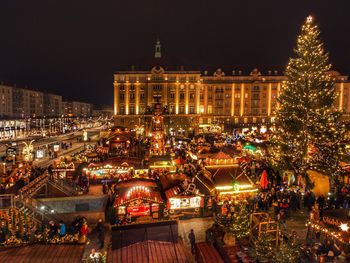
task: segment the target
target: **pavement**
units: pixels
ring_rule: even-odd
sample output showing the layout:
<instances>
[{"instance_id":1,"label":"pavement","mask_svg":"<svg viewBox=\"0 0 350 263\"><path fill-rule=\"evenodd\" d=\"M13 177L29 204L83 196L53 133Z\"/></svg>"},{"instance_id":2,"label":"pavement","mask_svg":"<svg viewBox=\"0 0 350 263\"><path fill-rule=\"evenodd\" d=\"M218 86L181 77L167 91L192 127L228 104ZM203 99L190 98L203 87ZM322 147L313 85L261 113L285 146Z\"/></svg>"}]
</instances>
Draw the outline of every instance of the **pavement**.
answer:
<instances>
[{"instance_id":1,"label":"pavement","mask_svg":"<svg viewBox=\"0 0 350 263\"><path fill-rule=\"evenodd\" d=\"M302 210L292 211L291 214L290 218L286 221L286 225L287 231L290 235L293 231L296 231L297 235L297 239L301 241L305 241L307 233L307 228L305 225L306 223L309 218L309 213L307 209L300 209Z\"/></svg>"},{"instance_id":2,"label":"pavement","mask_svg":"<svg viewBox=\"0 0 350 263\"><path fill-rule=\"evenodd\" d=\"M60 151L58 157L53 159L47 157L37 160L33 161L33 165L36 166L42 167L46 167L53 163L57 160L60 160L61 157L67 155L73 154L76 152L78 152L84 149L84 143L74 143L71 148L64 150Z\"/></svg>"},{"instance_id":3,"label":"pavement","mask_svg":"<svg viewBox=\"0 0 350 263\"><path fill-rule=\"evenodd\" d=\"M210 218L196 218L185 220L180 220L178 221L179 227L179 235L182 239L185 245L189 247L190 247L190 242L188 236L190 232L191 228L192 230L193 228L196 239L196 242L204 242L206 238L205 239L206 230L212 226L214 222L213 218L209 217Z\"/></svg>"}]
</instances>

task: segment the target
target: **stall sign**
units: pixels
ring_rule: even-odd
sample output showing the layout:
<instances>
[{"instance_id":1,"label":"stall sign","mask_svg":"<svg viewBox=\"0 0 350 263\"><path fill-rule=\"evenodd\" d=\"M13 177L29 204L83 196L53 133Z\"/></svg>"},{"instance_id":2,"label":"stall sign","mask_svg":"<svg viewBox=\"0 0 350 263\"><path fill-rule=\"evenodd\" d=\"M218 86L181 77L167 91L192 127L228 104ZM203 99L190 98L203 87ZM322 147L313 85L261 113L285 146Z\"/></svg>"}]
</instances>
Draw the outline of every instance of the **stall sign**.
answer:
<instances>
[{"instance_id":1,"label":"stall sign","mask_svg":"<svg viewBox=\"0 0 350 263\"><path fill-rule=\"evenodd\" d=\"M118 215L125 215L126 213L126 207L124 206L119 206L118 209Z\"/></svg>"},{"instance_id":2,"label":"stall sign","mask_svg":"<svg viewBox=\"0 0 350 263\"><path fill-rule=\"evenodd\" d=\"M131 206L130 206L127 208L127 212L132 216L145 216L150 215L150 206L147 204L148 205Z\"/></svg>"},{"instance_id":3,"label":"stall sign","mask_svg":"<svg viewBox=\"0 0 350 263\"><path fill-rule=\"evenodd\" d=\"M13 157L11 156L16 155L16 148L12 147L9 147L8 149L7 147L6 154L8 157Z\"/></svg>"},{"instance_id":4,"label":"stall sign","mask_svg":"<svg viewBox=\"0 0 350 263\"><path fill-rule=\"evenodd\" d=\"M152 204L152 208L151 206L152 212L158 212L159 210L159 204Z\"/></svg>"},{"instance_id":5,"label":"stall sign","mask_svg":"<svg viewBox=\"0 0 350 263\"><path fill-rule=\"evenodd\" d=\"M39 159L44 157L44 150L40 150L42 149L36 151L36 158L38 158Z\"/></svg>"},{"instance_id":6,"label":"stall sign","mask_svg":"<svg viewBox=\"0 0 350 263\"><path fill-rule=\"evenodd\" d=\"M196 197L186 198L171 198L169 199L170 203L170 209L180 209L195 208L199 208L201 205L201 197L197 196Z\"/></svg>"},{"instance_id":7,"label":"stall sign","mask_svg":"<svg viewBox=\"0 0 350 263\"><path fill-rule=\"evenodd\" d=\"M58 144L54 145L53 148L54 152L58 152L60 147Z\"/></svg>"}]
</instances>

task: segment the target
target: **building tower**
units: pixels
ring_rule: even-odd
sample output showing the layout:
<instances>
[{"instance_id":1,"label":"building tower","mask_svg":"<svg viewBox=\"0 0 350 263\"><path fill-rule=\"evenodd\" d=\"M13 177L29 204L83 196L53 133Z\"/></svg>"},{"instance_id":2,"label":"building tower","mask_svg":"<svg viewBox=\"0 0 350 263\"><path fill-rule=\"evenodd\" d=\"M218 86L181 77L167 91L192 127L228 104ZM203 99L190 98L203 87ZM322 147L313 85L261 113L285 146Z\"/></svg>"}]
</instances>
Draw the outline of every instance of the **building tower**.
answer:
<instances>
[{"instance_id":1,"label":"building tower","mask_svg":"<svg viewBox=\"0 0 350 263\"><path fill-rule=\"evenodd\" d=\"M157 39L155 46L155 53L154 57L157 58L161 58L161 45L159 39Z\"/></svg>"}]
</instances>

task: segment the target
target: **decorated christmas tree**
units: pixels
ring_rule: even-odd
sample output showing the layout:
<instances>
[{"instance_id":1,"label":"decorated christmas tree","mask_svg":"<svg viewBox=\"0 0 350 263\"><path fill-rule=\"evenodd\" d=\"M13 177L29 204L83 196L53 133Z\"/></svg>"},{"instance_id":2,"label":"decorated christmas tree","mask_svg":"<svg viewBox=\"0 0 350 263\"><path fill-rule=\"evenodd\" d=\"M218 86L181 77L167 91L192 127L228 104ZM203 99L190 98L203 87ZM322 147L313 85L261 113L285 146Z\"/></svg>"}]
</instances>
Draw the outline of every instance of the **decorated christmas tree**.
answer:
<instances>
[{"instance_id":1,"label":"decorated christmas tree","mask_svg":"<svg viewBox=\"0 0 350 263\"><path fill-rule=\"evenodd\" d=\"M249 235L250 231L249 214L247 210L246 206L244 203L240 203L238 211L235 212L234 217L232 223L230 227L230 231L237 239L241 239L246 237Z\"/></svg>"},{"instance_id":2,"label":"decorated christmas tree","mask_svg":"<svg viewBox=\"0 0 350 263\"><path fill-rule=\"evenodd\" d=\"M295 263L299 262L300 252L299 246L295 243L294 243L285 242L281 244L275 254L274 258L274 262L279 263Z\"/></svg>"},{"instance_id":3,"label":"decorated christmas tree","mask_svg":"<svg viewBox=\"0 0 350 263\"><path fill-rule=\"evenodd\" d=\"M260 262L268 262L268 260L272 259L274 255L274 249L270 240L269 239L268 235L266 233L262 233L258 238L255 243L255 256L259 261Z\"/></svg>"},{"instance_id":4,"label":"decorated christmas tree","mask_svg":"<svg viewBox=\"0 0 350 263\"><path fill-rule=\"evenodd\" d=\"M301 30L301 34L297 37L297 46L295 50L296 57L290 59L285 72L287 79L282 86L281 92L278 98L278 104L276 112L276 132L273 139L274 151L274 158L279 167L288 170L293 170L298 174L305 175L306 171L310 169L317 170L333 176L338 171L339 163L340 142L343 138L344 130L343 126L338 122L341 115L340 107L335 108L334 102L338 97L335 86L335 80L330 71L331 66L328 61L328 55L323 48L323 44L319 38L320 32L312 17L308 17Z\"/></svg>"}]
</instances>

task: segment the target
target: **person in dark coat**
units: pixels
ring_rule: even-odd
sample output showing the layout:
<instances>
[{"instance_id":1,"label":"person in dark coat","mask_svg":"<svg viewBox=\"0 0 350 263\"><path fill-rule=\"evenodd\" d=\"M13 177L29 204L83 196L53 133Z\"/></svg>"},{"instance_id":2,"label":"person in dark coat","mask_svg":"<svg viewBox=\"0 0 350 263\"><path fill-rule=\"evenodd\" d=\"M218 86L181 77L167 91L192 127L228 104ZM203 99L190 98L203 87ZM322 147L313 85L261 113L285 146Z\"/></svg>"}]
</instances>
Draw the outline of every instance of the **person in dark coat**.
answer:
<instances>
[{"instance_id":1,"label":"person in dark coat","mask_svg":"<svg viewBox=\"0 0 350 263\"><path fill-rule=\"evenodd\" d=\"M101 218L100 220L99 218L99 220L96 227L98 237L100 244L100 248L101 250L104 246L104 244L105 234L104 225Z\"/></svg>"},{"instance_id":2,"label":"person in dark coat","mask_svg":"<svg viewBox=\"0 0 350 263\"><path fill-rule=\"evenodd\" d=\"M195 230L191 229L188 237L189 237L190 242L191 246L191 251L193 255L195 252L195 242L196 244L194 231Z\"/></svg>"}]
</instances>

